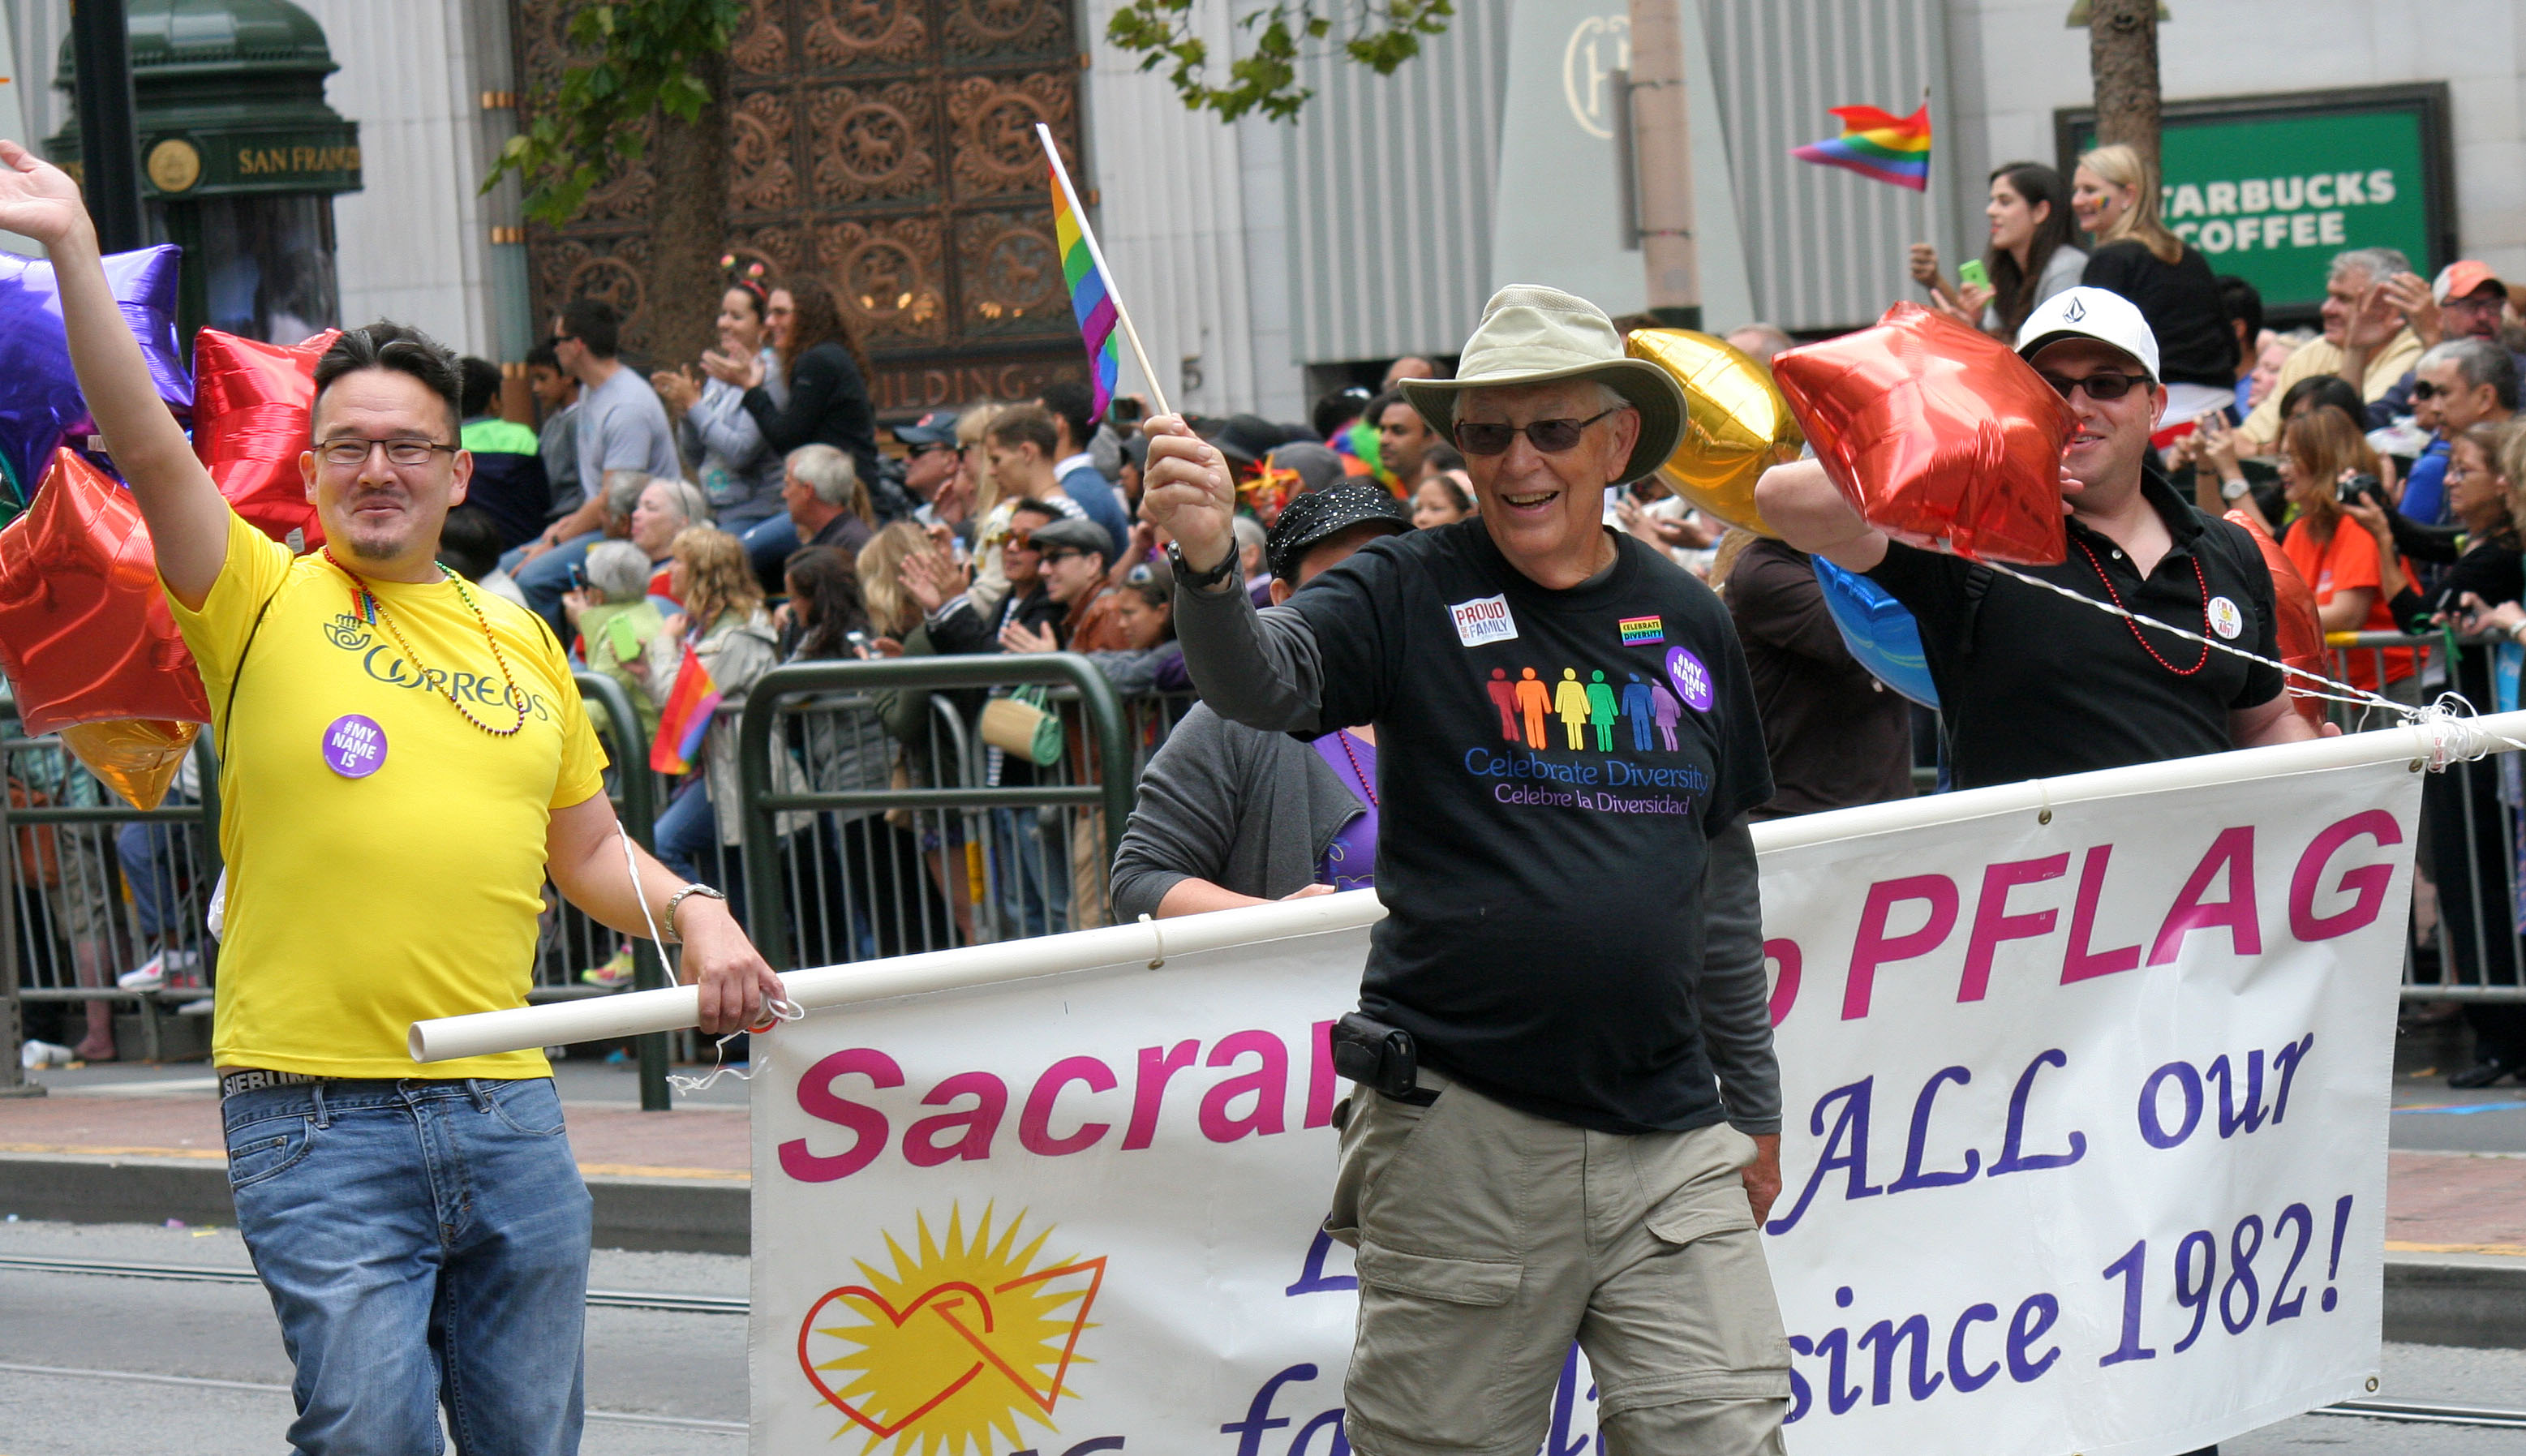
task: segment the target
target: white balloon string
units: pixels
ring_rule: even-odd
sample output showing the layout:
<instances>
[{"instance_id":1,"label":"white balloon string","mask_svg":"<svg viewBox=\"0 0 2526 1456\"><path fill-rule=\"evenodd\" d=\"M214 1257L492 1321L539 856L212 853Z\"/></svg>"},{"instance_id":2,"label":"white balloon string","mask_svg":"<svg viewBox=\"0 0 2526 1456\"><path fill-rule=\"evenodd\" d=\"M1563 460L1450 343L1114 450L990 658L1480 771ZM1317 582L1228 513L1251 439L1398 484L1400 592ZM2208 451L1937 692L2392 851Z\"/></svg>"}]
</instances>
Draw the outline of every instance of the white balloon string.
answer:
<instances>
[{"instance_id":1,"label":"white balloon string","mask_svg":"<svg viewBox=\"0 0 2526 1456\"><path fill-rule=\"evenodd\" d=\"M2290 694L2390 712L2405 725L2425 728L2432 733L2431 769L2436 770L2508 749L2526 750L2526 742L2481 729L2475 722L2475 708L2461 695L2450 690L2425 706L2404 705L2372 692L2131 611L2117 603L2099 600L1995 561L1978 563L2000 575L2110 615L2281 672ZM2302 687L2289 678L2302 679L2315 685Z\"/></svg>"},{"instance_id":2,"label":"white balloon string","mask_svg":"<svg viewBox=\"0 0 2526 1456\"><path fill-rule=\"evenodd\" d=\"M718 1037L714 1044L714 1062L712 1070L705 1076L671 1074L667 1079L672 1086L688 1094L707 1090L723 1077L732 1077L740 1081L750 1081L757 1070L751 1063L742 1068L725 1062L726 1048L729 1042L757 1029L742 1029ZM766 1005L774 1023L759 1029L767 1032L781 1023L801 1020L807 1014L805 1009L783 997L775 997Z\"/></svg>"}]
</instances>

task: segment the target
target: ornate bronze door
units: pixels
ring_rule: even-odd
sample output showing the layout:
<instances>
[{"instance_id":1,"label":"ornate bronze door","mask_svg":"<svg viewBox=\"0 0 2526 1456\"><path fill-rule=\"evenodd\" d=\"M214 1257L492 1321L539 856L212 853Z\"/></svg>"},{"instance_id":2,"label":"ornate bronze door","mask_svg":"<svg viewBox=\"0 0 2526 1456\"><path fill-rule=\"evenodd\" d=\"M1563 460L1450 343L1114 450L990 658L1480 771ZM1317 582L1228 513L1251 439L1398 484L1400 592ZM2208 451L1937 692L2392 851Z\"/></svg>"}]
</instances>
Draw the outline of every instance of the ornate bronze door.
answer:
<instances>
[{"instance_id":1,"label":"ornate bronze door","mask_svg":"<svg viewBox=\"0 0 2526 1456\"><path fill-rule=\"evenodd\" d=\"M895 419L935 407L1030 396L1054 377L1085 377L1085 362L1053 243L1045 170L1033 126L1047 123L1078 177L1080 54L1071 7L1063 0L755 0L730 50L730 158L726 219L730 250L766 261L775 277L805 269L832 282L876 367L876 407ZM528 231L535 308L546 319L570 296L604 296L628 315L627 347L637 349L645 335L646 209L656 181L643 167L593 192L577 223ZM523 75L548 95L564 63L567 0L518 0Z\"/></svg>"}]
</instances>

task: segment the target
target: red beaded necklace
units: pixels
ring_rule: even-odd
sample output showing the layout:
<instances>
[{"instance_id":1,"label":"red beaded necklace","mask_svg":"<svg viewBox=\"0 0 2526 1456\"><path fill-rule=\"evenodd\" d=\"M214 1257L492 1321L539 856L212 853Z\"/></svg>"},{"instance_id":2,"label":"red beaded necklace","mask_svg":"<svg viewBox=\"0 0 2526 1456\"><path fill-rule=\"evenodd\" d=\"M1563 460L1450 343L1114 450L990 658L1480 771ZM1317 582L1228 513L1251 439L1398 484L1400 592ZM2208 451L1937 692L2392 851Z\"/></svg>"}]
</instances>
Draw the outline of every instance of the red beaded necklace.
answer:
<instances>
[{"instance_id":1,"label":"red beaded necklace","mask_svg":"<svg viewBox=\"0 0 2526 1456\"><path fill-rule=\"evenodd\" d=\"M2162 667L2179 677L2189 677L2200 672L2209 660L2211 649L2207 639L2211 629L2209 615L2210 596L2198 555L2190 558L2199 589L2202 606L2202 646L2199 659L2191 668L2177 668L2147 642L2093 550L2075 536L2072 543L2077 544L2104 586L2110 600L2127 614L2123 618L2126 628L2148 655Z\"/></svg>"},{"instance_id":2,"label":"red beaded necklace","mask_svg":"<svg viewBox=\"0 0 2526 1456\"><path fill-rule=\"evenodd\" d=\"M1365 773L1350 744L1351 732L1346 728L1338 730L1337 737L1371 809L1379 809L1379 798L1372 777Z\"/></svg>"},{"instance_id":3,"label":"red beaded necklace","mask_svg":"<svg viewBox=\"0 0 2526 1456\"><path fill-rule=\"evenodd\" d=\"M351 580L354 609L369 623L383 626L425 683L431 683L442 697L469 723L494 737L512 736L522 730L528 716L527 696L517 685L487 619L461 577L441 565L444 579L454 585L459 596L477 618L503 677L503 699L518 715L517 723L505 728L489 726L472 714L452 689L452 676L440 672L433 680L432 672L424 665L365 579L332 557L328 547L319 548L325 560Z\"/></svg>"}]
</instances>

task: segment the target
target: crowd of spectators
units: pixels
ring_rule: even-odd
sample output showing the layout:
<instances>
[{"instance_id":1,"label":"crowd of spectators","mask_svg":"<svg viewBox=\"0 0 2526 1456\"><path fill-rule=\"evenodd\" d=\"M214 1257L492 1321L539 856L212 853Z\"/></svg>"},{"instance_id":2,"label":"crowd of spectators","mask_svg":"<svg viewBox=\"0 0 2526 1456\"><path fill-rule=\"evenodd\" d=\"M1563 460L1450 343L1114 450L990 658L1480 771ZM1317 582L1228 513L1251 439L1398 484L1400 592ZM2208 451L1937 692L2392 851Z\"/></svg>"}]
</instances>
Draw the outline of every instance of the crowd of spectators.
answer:
<instances>
[{"instance_id":1,"label":"crowd of spectators","mask_svg":"<svg viewBox=\"0 0 2526 1456\"><path fill-rule=\"evenodd\" d=\"M455 571L542 614L579 662L623 685L637 722L614 726L625 762L641 757L687 656L709 675L719 712L654 826L665 863L745 896L735 773L734 715L763 675L782 662L1079 651L1126 697L1189 695L1164 537L1139 512L1147 449L1130 397L1099 417L1084 384L881 423L868 361L829 287L811 277L771 280L755 268L732 278L720 302L716 348L652 370L626 361L621 319L596 299L568 304L525 371L539 429L503 420L497 368L466 361L463 440L477 458L473 499L449 518L441 557ZM2209 515L2242 507L2277 536L2331 631L2503 630L2526 618L2519 568L2521 331L2506 285L2484 264L2459 261L2426 281L2392 248L2352 248L2332 258L2317 331L2273 328L2251 284L2221 276L2157 218L2155 178L2127 147L2083 155L2072 175L2015 162L1989 175L1987 249L1952 282L1927 243L1908 262L1934 311L2006 340L2046 301L2081 283L2122 294L2157 338L2167 402L2151 467ZM820 824L804 879L869 907L841 933L862 953L884 954L977 937L979 905L1005 934L1033 934L1369 882L1375 842L1374 731L1364 726L1306 745L1232 726L1193 704L1144 719L1147 767L1118 863L1102 866L1099 811L993 808L967 834L952 815L869 811L780 817L783 837ZM1869 676L1844 645L1806 554L1706 516L1652 476L1606 493L1603 524L1655 549L1719 590L1744 646L1777 787L1761 818L1903 796L1942 759L1939 723ZM1317 399L1304 425L1240 415L1191 422L1234 474L1240 576L1258 606L1280 601L1376 534L1447 527L1481 511L1463 456L1398 386L1450 377L1449 359L1414 356ZM930 692L892 692L799 720L774 756L781 785L829 791L948 782ZM2510 837L2500 816L2474 815L2465 840L2454 778L2431 781L2436 893L2422 898L2457 949L2452 979L2515 980L2515 938L2487 910ZM2343 656L2344 680L2407 705L2452 689L2488 710L2498 693L2482 659L2400 645ZM984 785L1008 788L1093 776L1076 739L1048 761L994 740L976 754ZM2526 1017L2475 1007L2486 1076L2526 1075ZM948 692L970 730L1042 706L1031 689ZM1726 336L1761 368L1796 340L1760 322ZM628 975L628 954L587 974L609 985Z\"/></svg>"}]
</instances>

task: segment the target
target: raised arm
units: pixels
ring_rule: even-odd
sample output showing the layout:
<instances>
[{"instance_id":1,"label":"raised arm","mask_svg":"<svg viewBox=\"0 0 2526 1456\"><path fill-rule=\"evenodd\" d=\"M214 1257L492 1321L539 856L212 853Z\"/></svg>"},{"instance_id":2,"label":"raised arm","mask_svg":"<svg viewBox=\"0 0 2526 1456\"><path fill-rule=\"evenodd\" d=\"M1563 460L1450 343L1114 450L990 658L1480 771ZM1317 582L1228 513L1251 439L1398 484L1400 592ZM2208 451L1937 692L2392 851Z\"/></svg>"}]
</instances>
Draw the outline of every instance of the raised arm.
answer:
<instances>
[{"instance_id":1,"label":"raised arm","mask_svg":"<svg viewBox=\"0 0 2526 1456\"><path fill-rule=\"evenodd\" d=\"M1869 525L1851 508L1819 461L1809 459L1773 467L1758 479L1755 494L1757 510L1790 545L1813 555L1820 555L1847 571L1867 572L1884 561L1889 538Z\"/></svg>"},{"instance_id":2,"label":"raised arm","mask_svg":"<svg viewBox=\"0 0 2526 1456\"><path fill-rule=\"evenodd\" d=\"M1329 726L1317 722L1323 701L1321 657L1314 633L1292 608L1281 607L1259 615L1235 573L1213 588L1195 587L1180 576L1174 585L1174 621L1189 674L1204 702L1223 717L1270 731L1313 731ZM1150 442L1141 514L1176 540L1187 568L1198 575L1217 568L1235 552L1234 488L1220 451L1200 439L1179 416L1162 416L1144 425Z\"/></svg>"},{"instance_id":3,"label":"raised arm","mask_svg":"<svg viewBox=\"0 0 2526 1456\"><path fill-rule=\"evenodd\" d=\"M160 398L140 350L103 274L100 246L75 181L14 143L0 138L0 226L43 243L57 275L71 355L85 401L148 526L161 577L187 608L200 609L226 563L227 508L168 408Z\"/></svg>"}]
</instances>

